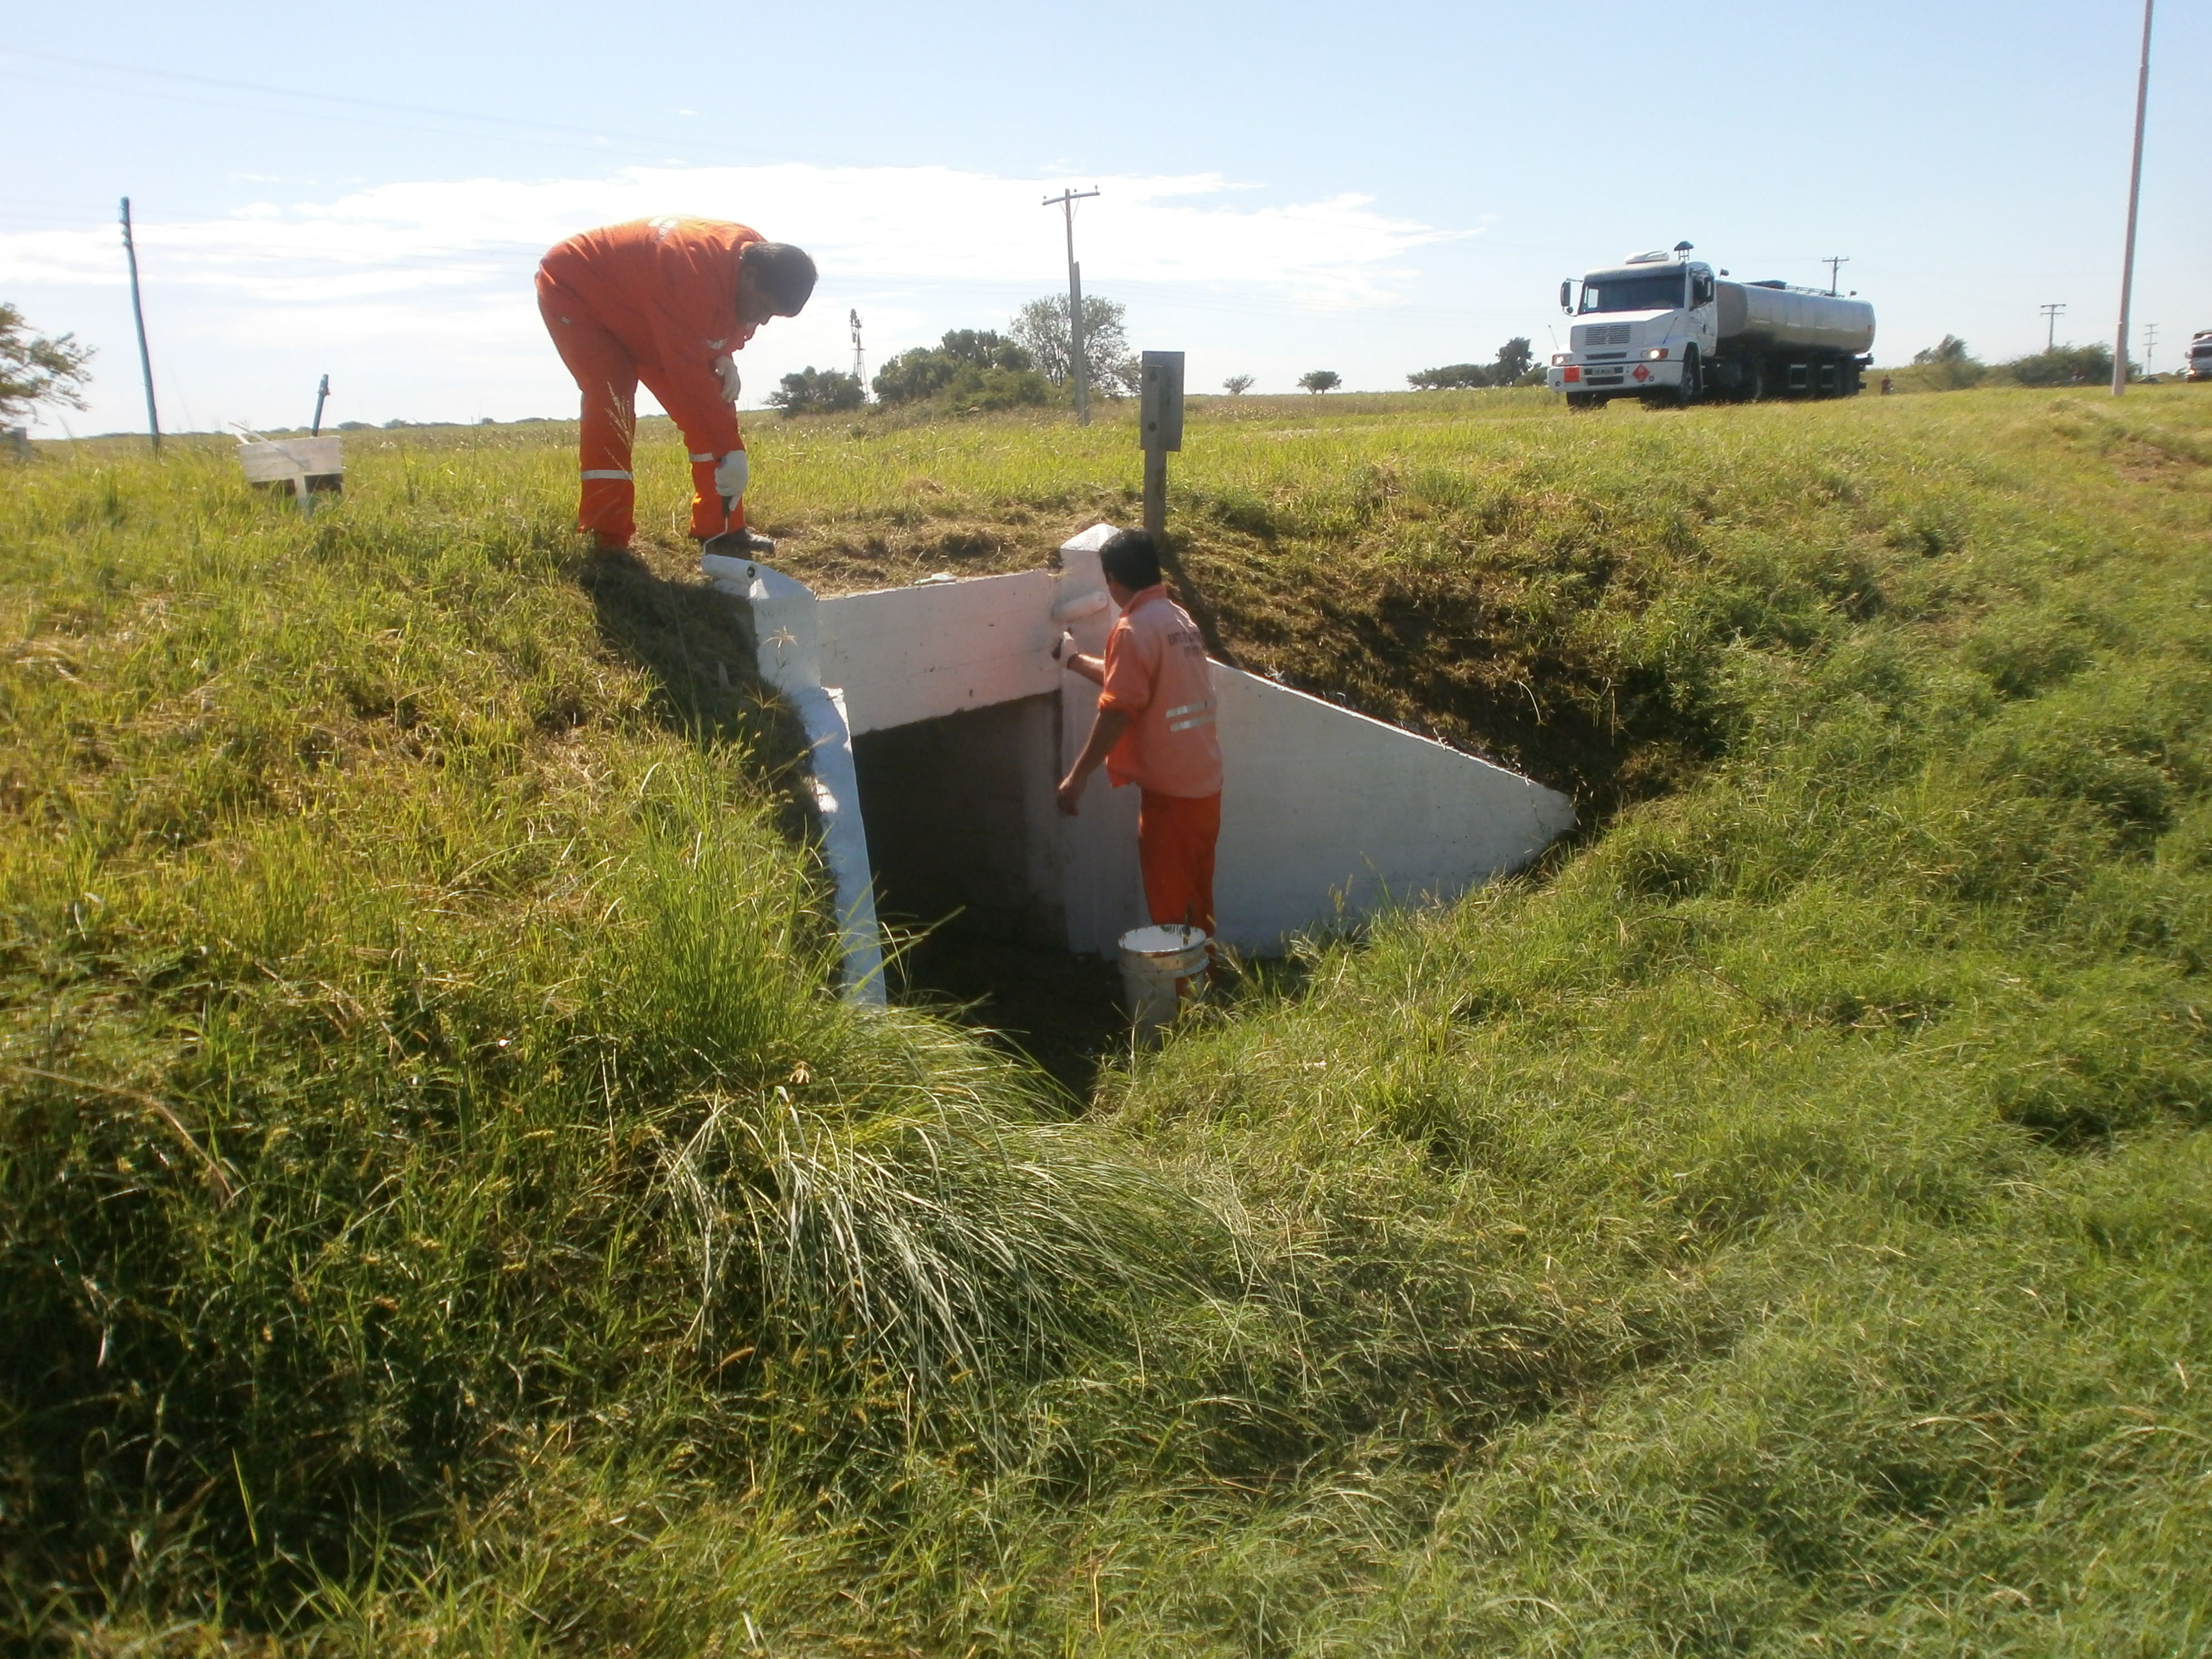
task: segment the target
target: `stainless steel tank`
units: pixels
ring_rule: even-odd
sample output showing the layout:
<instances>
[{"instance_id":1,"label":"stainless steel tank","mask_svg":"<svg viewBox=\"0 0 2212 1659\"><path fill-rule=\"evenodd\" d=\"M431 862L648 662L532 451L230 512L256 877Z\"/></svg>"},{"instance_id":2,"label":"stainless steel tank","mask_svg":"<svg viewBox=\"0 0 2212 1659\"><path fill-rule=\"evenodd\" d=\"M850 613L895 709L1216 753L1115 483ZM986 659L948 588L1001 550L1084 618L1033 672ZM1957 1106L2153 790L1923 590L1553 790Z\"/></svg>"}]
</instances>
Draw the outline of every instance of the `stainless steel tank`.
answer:
<instances>
[{"instance_id":1,"label":"stainless steel tank","mask_svg":"<svg viewBox=\"0 0 2212 1659\"><path fill-rule=\"evenodd\" d=\"M1721 340L1780 350L1802 350L1861 356L1870 352L1875 336L1875 317L1872 305L1862 301L1770 284L1720 280L1717 284L1717 334Z\"/></svg>"}]
</instances>

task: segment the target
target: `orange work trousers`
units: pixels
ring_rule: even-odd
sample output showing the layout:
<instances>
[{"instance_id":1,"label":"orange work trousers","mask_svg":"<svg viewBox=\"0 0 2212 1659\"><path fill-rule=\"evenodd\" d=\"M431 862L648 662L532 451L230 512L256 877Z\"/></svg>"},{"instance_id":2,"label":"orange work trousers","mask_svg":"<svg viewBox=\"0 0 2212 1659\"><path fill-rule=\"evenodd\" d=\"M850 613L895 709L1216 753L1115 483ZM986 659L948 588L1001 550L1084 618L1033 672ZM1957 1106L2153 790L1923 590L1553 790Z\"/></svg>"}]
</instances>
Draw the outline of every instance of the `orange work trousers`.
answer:
<instances>
[{"instance_id":1,"label":"orange work trousers","mask_svg":"<svg viewBox=\"0 0 2212 1659\"><path fill-rule=\"evenodd\" d=\"M541 313L556 349L581 392L580 530L595 533L603 545L628 546L635 530L635 493L631 461L636 420L635 401L641 372L628 346L593 318L587 301L541 275L537 282ZM744 527L742 496L726 508L714 483L720 456L704 450L696 434L685 433L694 486L690 534L701 539ZM671 401L647 380L648 386L667 408Z\"/></svg>"},{"instance_id":2,"label":"orange work trousers","mask_svg":"<svg viewBox=\"0 0 2212 1659\"><path fill-rule=\"evenodd\" d=\"M1141 792L1139 823L1139 859L1149 917L1155 925L1194 925L1211 936L1214 932L1213 878L1220 818L1220 794L1195 798L1169 796L1147 789Z\"/></svg>"}]
</instances>

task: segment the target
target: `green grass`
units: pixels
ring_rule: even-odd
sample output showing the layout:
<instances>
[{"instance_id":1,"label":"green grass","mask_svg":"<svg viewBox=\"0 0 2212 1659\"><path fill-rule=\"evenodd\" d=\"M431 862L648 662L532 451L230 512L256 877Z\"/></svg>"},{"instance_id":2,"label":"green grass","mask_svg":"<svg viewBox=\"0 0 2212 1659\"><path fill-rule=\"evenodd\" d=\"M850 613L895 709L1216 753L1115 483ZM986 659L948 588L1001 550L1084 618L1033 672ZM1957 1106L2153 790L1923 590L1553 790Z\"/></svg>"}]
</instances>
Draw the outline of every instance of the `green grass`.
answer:
<instances>
[{"instance_id":1,"label":"green grass","mask_svg":"<svg viewBox=\"0 0 2212 1659\"><path fill-rule=\"evenodd\" d=\"M865 1018L835 1000L787 726L744 673L744 640L684 569L675 447L645 456L646 557L586 562L569 550L562 429L474 429L353 439L348 500L310 523L234 483L222 451L87 446L0 476L5 791L0 1174L0 1613L15 1645L90 1652L1497 1654L1923 1652L2150 1655L2212 1650L2212 1279L2205 965L2212 944L2212 400L2157 387L2120 403L2018 392L1571 419L1528 394L1209 402L1174 472L1185 593L1237 659L1514 759L1580 793L1591 827L1530 878L1304 952L1060 1116L1032 1074L927 1012ZM757 518L825 584L1024 565L1096 514L1127 515L1139 457L1118 415L1084 432L1051 418L769 423L756 437Z\"/></svg>"}]
</instances>

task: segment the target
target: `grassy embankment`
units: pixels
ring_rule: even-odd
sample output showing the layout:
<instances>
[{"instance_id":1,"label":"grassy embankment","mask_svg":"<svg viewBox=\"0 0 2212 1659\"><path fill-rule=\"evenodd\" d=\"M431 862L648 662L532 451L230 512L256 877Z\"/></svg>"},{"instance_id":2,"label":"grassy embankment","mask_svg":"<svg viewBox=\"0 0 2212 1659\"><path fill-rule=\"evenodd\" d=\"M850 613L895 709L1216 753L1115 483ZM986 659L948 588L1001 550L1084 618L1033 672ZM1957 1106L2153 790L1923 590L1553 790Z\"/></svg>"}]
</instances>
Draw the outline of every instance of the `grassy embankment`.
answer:
<instances>
[{"instance_id":1,"label":"grassy embankment","mask_svg":"<svg viewBox=\"0 0 2212 1659\"><path fill-rule=\"evenodd\" d=\"M1528 398L1261 403L1201 412L1176 471L1192 595L1237 659L1499 751L1582 792L1595 828L1544 874L1313 955L1300 985L1192 1029L1063 1121L1015 1066L922 1014L859 1019L823 994L820 919L778 780L788 738L744 679L741 643L668 555L636 568L571 558L559 429L356 441L351 495L311 525L234 483L223 455L54 453L4 482L6 1029L0 1164L0 1612L15 1644L188 1653L259 1632L358 1652L1182 1652L2196 1651L2212 1644L2212 1310L2203 966L2212 946L2212 402L2164 391L2119 404L2020 392L1570 420ZM792 423L760 434L758 514L805 572L851 578L1025 563L1134 482L1128 431L1008 421L900 428ZM643 470L665 532L681 466L672 447Z\"/></svg>"}]
</instances>

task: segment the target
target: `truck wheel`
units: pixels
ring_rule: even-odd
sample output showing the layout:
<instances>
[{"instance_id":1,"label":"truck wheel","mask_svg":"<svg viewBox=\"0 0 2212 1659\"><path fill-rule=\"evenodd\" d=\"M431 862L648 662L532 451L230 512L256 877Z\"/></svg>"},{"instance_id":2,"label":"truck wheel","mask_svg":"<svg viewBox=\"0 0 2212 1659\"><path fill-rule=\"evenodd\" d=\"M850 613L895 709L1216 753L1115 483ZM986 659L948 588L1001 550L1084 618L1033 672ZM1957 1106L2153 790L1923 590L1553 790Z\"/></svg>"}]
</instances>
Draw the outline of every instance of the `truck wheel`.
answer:
<instances>
[{"instance_id":1,"label":"truck wheel","mask_svg":"<svg viewBox=\"0 0 2212 1659\"><path fill-rule=\"evenodd\" d=\"M1748 402L1757 402L1764 399L1768 395L1765 359L1753 357L1745 365L1741 382L1743 400Z\"/></svg>"},{"instance_id":2,"label":"truck wheel","mask_svg":"<svg viewBox=\"0 0 2212 1659\"><path fill-rule=\"evenodd\" d=\"M1595 394L1588 392L1570 392L1565 394L1568 409L1573 412L1589 412L1601 407L1601 401Z\"/></svg>"},{"instance_id":3,"label":"truck wheel","mask_svg":"<svg viewBox=\"0 0 2212 1659\"><path fill-rule=\"evenodd\" d=\"M1696 346L1686 347L1683 361L1681 378L1675 400L1678 405L1686 407L1699 400L1703 391L1702 363Z\"/></svg>"}]
</instances>

